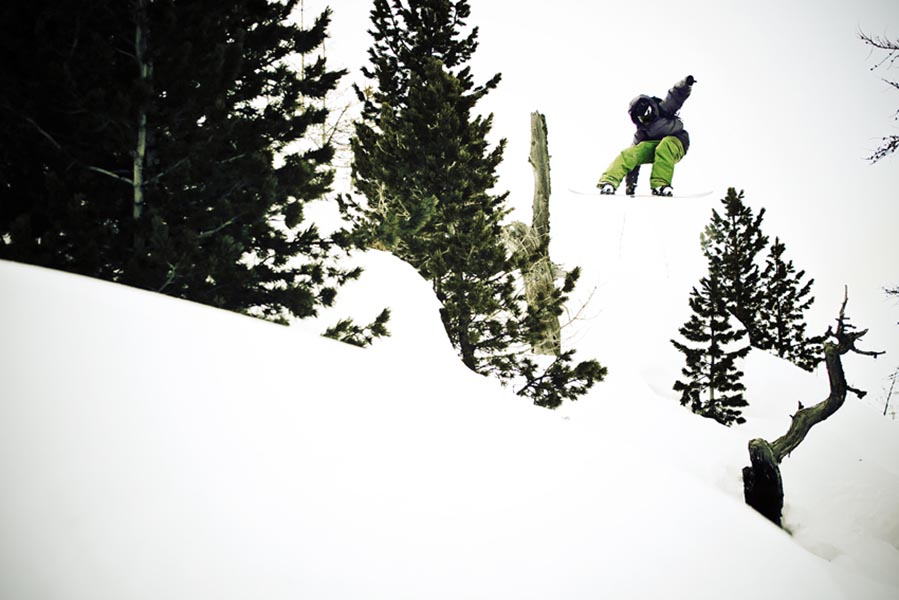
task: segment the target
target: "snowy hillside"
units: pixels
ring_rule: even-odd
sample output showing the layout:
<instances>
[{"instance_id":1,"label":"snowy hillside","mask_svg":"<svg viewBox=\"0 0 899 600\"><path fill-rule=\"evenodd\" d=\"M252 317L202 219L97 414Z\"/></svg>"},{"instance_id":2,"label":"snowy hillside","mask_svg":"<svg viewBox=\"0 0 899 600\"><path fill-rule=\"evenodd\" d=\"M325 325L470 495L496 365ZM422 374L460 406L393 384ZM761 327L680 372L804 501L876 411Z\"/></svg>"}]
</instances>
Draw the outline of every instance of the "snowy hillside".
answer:
<instances>
[{"instance_id":1,"label":"snowy hillside","mask_svg":"<svg viewBox=\"0 0 899 600\"><path fill-rule=\"evenodd\" d=\"M899 309L882 288L896 285L898 156L872 166L864 160L894 124L896 96L870 68L876 59L856 37L860 29L876 34L899 19L896 0L717 2L693 0L609 4L562 0L552 4L473 1L471 23L482 33L472 68L479 84L501 71L504 80L477 108L495 115L492 143L508 139L497 191L508 191L515 219L530 220L529 116L533 110L547 115L553 181L551 258L565 268L583 268L562 343L608 367L610 376L579 401L548 412L462 367L446 338L431 289L407 264L377 251L356 256L365 273L340 291L335 310L288 328L121 286L0 260L0 600L440 600L648 600L896 600L899 596L899 423L881 416L886 378L899 365ZM741 475L750 439L784 434L798 403L815 404L829 392L824 372L808 374L766 354L752 353L742 366L750 406L746 425L727 429L681 408L671 388L684 361L669 342L689 315L688 294L707 269L698 244L700 233L729 186L745 189L748 206L768 209L764 231L785 241L787 257L816 280L808 330L819 334L834 322L847 285L852 323L871 330L862 346L887 352L885 358L845 357L847 379L871 394L862 401L853 397L782 463L785 496L784 532L743 504ZM687 200L607 198L570 194L568 188L588 189L634 133L625 108L638 93L661 94L690 72L700 81L681 113L694 141L673 182L680 192L714 191L706 197ZM336 4L328 49L329 67L349 69L346 90L367 59L370 0L306 0L307 15ZM385 307L392 308L391 337L364 351L319 337L324 327L347 315L368 323ZM305 214L323 223L334 215L313 204Z\"/></svg>"},{"instance_id":2,"label":"snowy hillside","mask_svg":"<svg viewBox=\"0 0 899 600\"><path fill-rule=\"evenodd\" d=\"M606 325L634 315L603 304L580 342L619 350L598 355L611 368L611 377L580 402L556 412L536 408L458 365L441 332L434 299L413 270L388 255L373 253L357 257L368 270L345 294L345 303L383 300L395 309L394 338L367 352L306 333L107 283L10 263L0 263L0 328L4 333L0 366L0 598L82 599L193 598L738 598L893 599L899 590L899 437L893 424L851 401L785 462L786 521L795 538L775 528L742 503L739 476L752 430L775 436L785 421L782 409L762 403L748 428L729 430L691 415L658 390L666 378L640 372L661 367L630 361L649 332L637 332L632 344ZM785 385L818 384L761 356L752 359ZM652 243L653 237L622 235L620 245ZM627 226L642 218L627 211Z\"/></svg>"}]
</instances>

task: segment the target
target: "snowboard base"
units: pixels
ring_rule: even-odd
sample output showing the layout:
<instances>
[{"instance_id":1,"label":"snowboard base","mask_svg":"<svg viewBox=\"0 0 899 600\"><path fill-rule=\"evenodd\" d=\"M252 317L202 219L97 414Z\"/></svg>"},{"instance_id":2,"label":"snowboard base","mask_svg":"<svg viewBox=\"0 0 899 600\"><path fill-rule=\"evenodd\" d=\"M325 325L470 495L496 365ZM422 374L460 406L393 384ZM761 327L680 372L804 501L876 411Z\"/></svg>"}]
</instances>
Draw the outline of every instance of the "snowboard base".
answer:
<instances>
[{"instance_id":1,"label":"snowboard base","mask_svg":"<svg viewBox=\"0 0 899 600\"><path fill-rule=\"evenodd\" d=\"M671 196L660 196L649 193L638 193L630 195L624 194L601 194L598 189L587 191L583 190L569 189L570 192L579 195L597 196L611 198L656 198L661 199L670 198L674 199L681 198L695 198L707 196L712 194L712 190L694 193L676 193Z\"/></svg>"}]
</instances>

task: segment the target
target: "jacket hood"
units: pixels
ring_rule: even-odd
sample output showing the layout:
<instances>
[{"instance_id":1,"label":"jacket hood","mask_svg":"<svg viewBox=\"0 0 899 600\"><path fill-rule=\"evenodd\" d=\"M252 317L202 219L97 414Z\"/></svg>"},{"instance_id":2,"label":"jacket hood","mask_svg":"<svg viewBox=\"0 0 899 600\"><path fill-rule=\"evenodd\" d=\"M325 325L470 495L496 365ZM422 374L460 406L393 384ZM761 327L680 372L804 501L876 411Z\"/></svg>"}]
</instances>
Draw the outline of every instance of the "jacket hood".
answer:
<instances>
[{"instance_id":1,"label":"jacket hood","mask_svg":"<svg viewBox=\"0 0 899 600\"><path fill-rule=\"evenodd\" d=\"M629 105L628 112L632 121L636 125L641 125L638 119L638 115L643 113L647 105L651 106L657 118L660 113L660 109L658 99L644 94L641 94L633 99Z\"/></svg>"}]
</instances>

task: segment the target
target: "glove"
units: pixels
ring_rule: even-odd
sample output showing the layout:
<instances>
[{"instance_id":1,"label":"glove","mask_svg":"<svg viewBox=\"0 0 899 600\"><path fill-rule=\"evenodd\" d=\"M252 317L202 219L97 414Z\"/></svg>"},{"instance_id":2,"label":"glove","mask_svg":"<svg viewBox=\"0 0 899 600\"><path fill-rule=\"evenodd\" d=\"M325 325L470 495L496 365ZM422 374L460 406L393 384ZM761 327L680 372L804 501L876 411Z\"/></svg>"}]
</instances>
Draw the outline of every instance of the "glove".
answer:
<instances>
[{"instance_id":1,"label":"glove","mask_svg":"<svg viewBox=\"0 0 899 600\"><path fill-rule=\"evenodd\" d=\"M687 86L691 86L695 83L697 83L697 81L692 75L688 75L684 80Z\"/></svg>"}]
</instances>

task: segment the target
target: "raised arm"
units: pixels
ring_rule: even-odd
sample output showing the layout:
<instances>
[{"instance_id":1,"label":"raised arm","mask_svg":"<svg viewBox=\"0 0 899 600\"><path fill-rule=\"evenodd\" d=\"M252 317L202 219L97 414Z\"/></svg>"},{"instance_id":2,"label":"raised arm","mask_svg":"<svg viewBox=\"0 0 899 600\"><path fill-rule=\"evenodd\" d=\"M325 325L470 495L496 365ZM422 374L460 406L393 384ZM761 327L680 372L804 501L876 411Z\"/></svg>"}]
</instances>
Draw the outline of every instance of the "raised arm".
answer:
<instances>
[{"instance_id":1,"label":"raised arm","mask_svg":"<svg viewBox=\"0 0 899 600\"><path fill-rule=\"evenodd\" d=\"M696 81L692 75L688 75L687 77L674 85L668 92L667 96L660 104L662 110L672 115L676 113L680 109L687 98L689 97L692 90L692 86Z\"/></svg>"}]
</instances>

